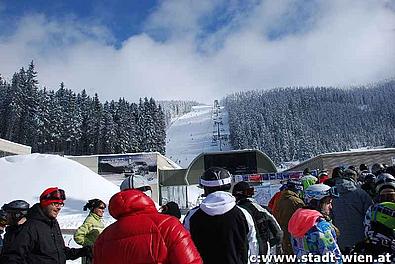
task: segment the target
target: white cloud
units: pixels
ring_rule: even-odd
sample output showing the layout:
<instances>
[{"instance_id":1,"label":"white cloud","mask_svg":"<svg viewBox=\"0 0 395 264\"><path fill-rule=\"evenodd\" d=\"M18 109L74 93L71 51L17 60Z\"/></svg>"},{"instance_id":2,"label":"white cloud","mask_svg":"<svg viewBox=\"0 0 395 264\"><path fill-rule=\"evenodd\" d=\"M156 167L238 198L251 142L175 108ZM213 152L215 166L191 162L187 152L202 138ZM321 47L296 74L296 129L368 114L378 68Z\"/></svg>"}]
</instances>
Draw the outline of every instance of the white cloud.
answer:
<instances>
[{"instance_id":1,"label":"white cloud","mask_svg":"<svg viewBox=\"0 0 395 264\"><path fill-rule=\"evenodd\" d=\"M372 82L395 76L395 14L388 1L369 0L365 1L338 0L317 2L312 6L305 7L302 14L310 16L305 20L295 21L295 12L301 12L301 6L287 0L252 2L242 6L236 1L208 1L163 1L146 22L145 30L149 33L132 36L117 49L110 45L113 38L106 28L79 23L75 18L65 21L50 21L42 15L23 18L13 36L0 38L0 73L8 77L31 60L35 60L41 85L56 89L62 80L69 88L79 91L85 88L91 94L97 92L102 99L116 99L122 96L131 101L137 101L139 97L151 96L157 99L187 99L207 102L235 91L291 85L345 85ZM213 19L211 14L227 21L213 32L207 32L202 23L204 18ZM157 42L150 34L166 30L168 38ZM272 39L270 33L278 30L288 32ZM222 7L222 13L214 12Z\"/></svg>"}]
</instances>

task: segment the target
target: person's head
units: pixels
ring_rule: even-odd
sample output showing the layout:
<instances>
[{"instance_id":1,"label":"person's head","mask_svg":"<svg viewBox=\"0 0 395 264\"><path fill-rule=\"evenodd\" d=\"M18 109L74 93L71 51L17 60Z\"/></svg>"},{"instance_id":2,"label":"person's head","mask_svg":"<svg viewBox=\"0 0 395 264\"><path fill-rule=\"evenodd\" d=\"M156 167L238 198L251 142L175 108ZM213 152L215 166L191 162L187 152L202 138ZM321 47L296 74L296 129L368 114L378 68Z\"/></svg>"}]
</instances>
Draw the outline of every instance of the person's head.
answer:
<instances>
[{"instance_id":1,"label":"person's head","mask_svg":"<svg viewBox=\"0 0 395 264\"><path fill-rule=\"evenodd\" d=\"M178 204L172 201L170 201L161 207L161 213L164 214L170 215L175 217L179 219L181 218L181 212L179 208Z\"/></svg>"},{"instance_id":2,"label":"person's head","mask_svg":"<svg viewBox=\"0 0 395 264\"><path fill-rule=\"evenodd\" d=\"M282 182L286 186L285 189L299 194L303 191L303 185L299 180L291 179L287 179L286 181Z\"/></svg>"},{"instance_id":3,"label":"person's head","mask_svg":"<svg viewBox=\"0 0 395 264\"><path fill-rule=\"evenodd\" d=\"M329 176L327 171L325 170L323 171L321 171L318 176L318 183L323 183L330 178L329 177Z\"/></svg>"},{"instance_id":4,"label":"person's head","mask_svg":"<svg viewBox=\"0 0 395 264\"><path fill-rule=\"evenodd\" d=\"M344 168L342 167L335 167L332 172L332 178L338 178L342 177L343 172Z\"/></svg>"},{"instance_id":5,"label":"person's head","mask_svg":"<svg viewBox=\"0 0 395 264\"><path fill-rule=\"evenodd\" d=\"M140 175L131 175L124 179L120 186L120 190L122 191L126 190L133 189L139 190L146 194L147 196L152 197L152 190L146 178Z\"/></svg>"},{"instance_id":6,"label":"person's head","mask_svg":"<svg viewBox=\"0 0 395 264\"><path fill-rule=\"evenodd\" d=\"M254 188L250 186L248 182L243 181L236 183L233 187L232 193L234 197L235 195L236 200L239 200L245 198L252 197L254 194Z\"/></svg>"},{"instance_id":7,"label":"person's head","mask_svg":"<svg viewBox=\"0 0 395 264\"><path fill-rule=\"evenodd\" d=\"M66 198L64 190L60 189L57 187L53 187L46 189L40 196L40 206L42 210L46 216L52 219L55 219L64 205L64 200L65 202Z\"/></svg>"},{"instance_id":8,"label":"person's head","mask_svg":"<svg viewBox=\"0 0 395 264\"><path fill-rule=\"evenodd\" d=\"M370 184L375 184L376 178L377 177L373 174L371 173L367 173L369 174L366 174L363 180L363 183Z\"/></svg>"},{"instance_id":9,"label":"person's head","mask_svg":"<svg viewBox=\"0 0 395 264\"><path fill-rule=\"evenodd\" d=\"M380 191L384 188L388 186L391 187L392 184L395 183L395 177L390 174L386 173L381 173L381 174L377 176L375 184L376 184L376 193L380 193Z\"/></svg>"},{"instance_id":10,"label":"person's head","mask_svg":"<svg viewBox=\"0 0 395 264\"><path fill-rule=\"evenodd\" d=\"M364 171L369 171L369 168L366 164L362 163L361 165L360 163L359 169L361 172Z\"/></svg>"},{"instance_id":11,"label":"person's head","mask_svg":"<svg viewBox=\"0 0 395 264\"><path fill-rule=\"evenodd\" d=\"M106 204L102 201L99 199L92 199L88 201L83 208L84 211L86 211L89 209L91 213L94 213L99 216L102 217L104 213L105 207L106 209Z\"/></svg>"},{"instance_id":12,"label":"person's head","mask_svg":"<svg viewBox=\"0 0 395 264\"><path fill-rule=\"evenodd\" d=\"M395 183L391 183L383 187L380 191L378 195L377 200L380 202L391 202L395 203Z\"/></svg>"},{"instance_id":13,"label":"person's head","mask_svg":"<svg viewBox=\"0 0 395 264\"><path fill-rule=\"evenodd\" d=\"M303 190L307 189L310 186L317 183L318 179L314 176L310 175L305 175L307 176L303 176L300 180L303 186Z\"/></svg>"},{"instance_id":14,"label":"person's head","mask_svg":"<svg viewBox=\"0 0 395 264\"><path fill-rule=\"evenodd\" d=\"M26 201L22 200L14 200L9 203L2 206L2 210L4 210L7 214L8 224L11 225L16 225L21 219L25 217L27 213L30 206Z\"/></svg>"},{"instance_id":15,"label":"person's head","mask_svg":"<svg viewBox=\"0 0 395 264\"><path fill-rule=\"evenodd\" d=\"M323 184L316 184L309 186L304 192L304 200L306 204L306 205L327 215L329 215L331 210L332 210L332 203L333 197L337 197L338 195L337 190L336 192L336 187L331 187L327 185Z\"/></svg>"},{"instance_id":16,"label":"person's head","mask_svg":"<svg viewBox=\"0 0 395 264\"><path fill-rule=\"evenodd\" d=\"M385 169L384 165L379 163L376 163L372 165L371 171L374 175L378 176L379 175L385 171Z\"/></svg>"},{"instance_id":17,"label":"person's head","mask_svg":"<svg viewBox=\"0 0 395 264\"><path fill-rule=\"evenodd\" d=\"M310 167L309 169L308 167L304 169L303 174L304 175L311 175L311 172Z\"/></svg>"},{"instance_id":18,"label":"person's head","mask_svg":"<svg viewBox=\"0 0 395 264\"><path fill-rule=\"evenodd\" d=\"M354 181L357 181L358 175L356 171L351 169L347 169L343 171L342 176L346 178L350 179Z\"/></svg>"},{"instance_id":19,"label":"person's head","mask_svg":"<svg viewBox=\"0 0 395 264\"><path fill-rule=\"evenodd\" d=\"M200 179L200 184L203 188L205 197L211 193L218 191L229 191L231 187L232 179L232 177L228 170L222 168L216 167L212 167L208 169L202 174L202 175Z\"/></svg>"}]
</instances>

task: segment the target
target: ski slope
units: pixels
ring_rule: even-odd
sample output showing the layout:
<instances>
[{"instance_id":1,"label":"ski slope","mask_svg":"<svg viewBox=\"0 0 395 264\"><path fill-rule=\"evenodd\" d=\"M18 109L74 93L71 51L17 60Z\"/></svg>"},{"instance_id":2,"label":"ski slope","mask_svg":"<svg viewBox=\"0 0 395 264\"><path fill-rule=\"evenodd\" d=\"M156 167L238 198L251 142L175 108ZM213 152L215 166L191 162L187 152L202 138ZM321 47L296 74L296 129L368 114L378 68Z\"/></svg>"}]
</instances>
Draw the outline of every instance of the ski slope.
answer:
<instances>
[{"instance_id":1,"label":"ski slope","mask_svg":"<svg viewBox=\"0 0 395 264\"><path fill-rule=\"evenodd\" d=\"M216 152L221 150L226 151L231 149L229 142L226 140L214 140L214 138L218 138L218 129L221 137L229 134L228 115L224 108L220 106L216 107L205 105L200 105L192 107L192 111L173 120L167 131L166 150L166 156L175 162L183 168L187 168L193 160L200 154L204 152ZM204 191L195 185L188 186L187 192L188 198L192 207L197 205L200 200L200 196Z\"/></svg>"},{"instance_id":2,"label":"ski slope","mask_svg":"<svg viewBox=\"0 0 395 264\"><path fill-rule=\"evenodd\" d=\"M183 168L187 168L193 159L203 152L211 152L232 150L228 141L229 140L224 140L213 142L213 136L218 136L218 125L220 136L229 134L228 115L223 107L215 108L212 106L202 105L192 107L192 111L174 120L173 121L167 131L166 148L166 156L178 164Z\"/></svg>"}]
</instances>

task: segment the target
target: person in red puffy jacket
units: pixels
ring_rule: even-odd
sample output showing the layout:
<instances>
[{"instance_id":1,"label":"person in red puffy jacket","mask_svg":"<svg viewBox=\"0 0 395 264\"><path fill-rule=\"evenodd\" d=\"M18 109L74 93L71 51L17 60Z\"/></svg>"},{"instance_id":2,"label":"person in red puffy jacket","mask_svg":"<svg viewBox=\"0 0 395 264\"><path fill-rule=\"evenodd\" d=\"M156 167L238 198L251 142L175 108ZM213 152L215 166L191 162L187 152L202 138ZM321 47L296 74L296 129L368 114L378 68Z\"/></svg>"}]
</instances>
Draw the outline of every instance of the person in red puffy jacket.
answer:
<instances>
[{"instance_id":1,"label":"person in red puffy jacket","mask_svg":"<svg viewBox=\"0 0 395 264\"><path fill-rule=\"evenodd\" d=\"M133 263L137 264L142 263L147 264L151 263L160 264L164 263L169 264L201 264L202 260L191 238L189 233L182 225L177 218L171 216L158 213L153 200L142 192L138 190L129 189L118 193L113 196L109 203L109 212L117 221L109 226L103 231L95 242L93 263L98 264L114 264Z\"/></svg>"}]
</instances>

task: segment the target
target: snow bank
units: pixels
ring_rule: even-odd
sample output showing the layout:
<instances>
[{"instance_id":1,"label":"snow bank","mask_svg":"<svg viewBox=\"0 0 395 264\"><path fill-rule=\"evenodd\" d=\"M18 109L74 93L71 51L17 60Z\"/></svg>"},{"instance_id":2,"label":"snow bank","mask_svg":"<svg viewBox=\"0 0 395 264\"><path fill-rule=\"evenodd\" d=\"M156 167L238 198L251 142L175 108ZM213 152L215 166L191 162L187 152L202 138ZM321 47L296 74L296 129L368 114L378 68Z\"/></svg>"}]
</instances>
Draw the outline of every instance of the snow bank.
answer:
<instances>
[{"instance_id":1,"label":"snow bank","mask_svg":"<svg viewBox=\"0 0 395 264\"><path fill-rule=\"evenodd\" d=\"M94 198L99 198L108 204L108 202L112 195L119 191L119 187L100 176L84 166L74 161L56 155L32 154L27 155L9 156L0 159L0 185L2 189L0 193L0 206L13 200L18 199L24 199L32 205L38 202L40 194L48 187L58 187L65 190L66 194L66 198L65 205L58 217L61 228L76 228L80 226L88 213L81 210L87 200ZM111 217L106 211L105 216L105 222L113 222Z\"/></svg>"}]
</instances>

